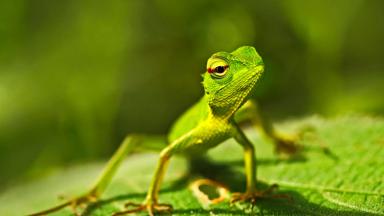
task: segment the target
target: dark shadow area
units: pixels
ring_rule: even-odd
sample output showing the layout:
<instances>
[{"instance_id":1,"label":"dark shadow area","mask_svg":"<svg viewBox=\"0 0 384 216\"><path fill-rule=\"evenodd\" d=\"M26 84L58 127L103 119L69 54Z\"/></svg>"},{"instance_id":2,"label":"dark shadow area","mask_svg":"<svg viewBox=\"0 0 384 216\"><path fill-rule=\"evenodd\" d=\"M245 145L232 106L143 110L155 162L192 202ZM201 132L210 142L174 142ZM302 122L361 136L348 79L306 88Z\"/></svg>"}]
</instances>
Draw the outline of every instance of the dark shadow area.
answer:
<instances>
[{"instance_id":1,"label":"dark shadow area","mask_svg":"<svg viewBox=\"0 0 384 216\"><path fill-rule=\"evenodd\" d=\"M276 157L277 158L267 158L257 159L257 160L256 164L259 165L267 165L265 166L280 164L289 164L305 162L308 160L306 157L299 155L285 159ZM244 161L242 160L238 160L236 161L232 161L227 163L227 164L237 166L244 166Z\"/></svg>"},{"instance_id":2,"label":"dark shadow area","mask_svg":"<svg viewBox=\"0 0 384 216\"><path fill-rule=\"evenodd\" d=\"M211 215L213 214L220 215L284 215L290 214L297 215L314 215L314 211L318 215L353 215L357 216L370 215L375 215L364 212L350 211L341 211L332 209L316 204L310 202L297 191L284 189L278 189L272 194L281 195L285 195L290 198L276 198L272 197L260 198L256 205L252 207L251 204L242 203L231 205L228 203L228 209L222 206L217 207L213 206L209 209L189 208L175 208L171 215ZM191 178L193 177L206 178L223 183L232 191L244 191L246 183L244 174L230 169L234 165L243 165L243 161L236 161L232 163L216 163L205 157L190 161L190 173L184 177L172 183L167 187L160 191L160 195L166 193L170 193L187 188ZM107 204L118 201L126 201L139 199L145 199L146 193L134 193L132 194L126 194L117 196L97 202L88 206L83 212L82 216L91 216L97 209L102 207ZM263 190L267 189L271 186L263 182L258 182L258 189ZM268 160L260 163L273 164L283 162L281 161ZM298 159L293 161L286 161L287 163L302 162ZM164 215L169 215L171 214L161 214Z\"/></svg>"},{"instance_id":3,"label":"dark shadow area","mask_svg":"<svg viewBox=\"0 0 384 216\"><path fill-rule=\"evenodd\" d=\"M197 175L201 177L211 179L222 183L228 186L231 190L240 191L244 189L246 183L245 180L245 174L236 172L232 169L233 166L242 167L244 166L244 160L239 160L222 163L215 162L207 157L201 157L191 160L189 164L190 168L190 175ZM257 165L275 165L281 163L297 163L304 162L308 159L301 157L293 157L295 158L283 159L278 158L274 159L265 159L257 160ZM266 188L261 184L260 188Z\"/></svg>"},{"instance_id":4,"label":"dark shadow area","mask_svg":"<svg viewBox=\"0 0 384 216\"><path fill-rule=\"evenodd\" d=\"M121 201L124 200L128 201L130 199L134 198L138 198L142 197L144 199L146 194L144 193L131 193L133 194L128 194L120 195L107 199L98 201L98 202L93 203L86 207L86 208L82 214L82 216L91 216L93 212L104 205L117 201Z\"/></svg>"},{"instance_id":5,"label":"dark shadow area","mask_svg":"<svg viewBox=\"0 0 384 216\"><path fill-rule=\"evenodd\" d=\"M229 215L227 214L236 215L244 215L244 211L237 209L231 209L217 208L213 208L208 210L202 209L190 208L192 209L177 209L173 211L173 215L210 215L214 214L214 215L218 214L222 214Z\"/></svg>"},{"instance_id":6,"label":"dark shadow area","mask_svg":"<svg viewBox=\"0 0 384 216\"><path fill-rule=\"evenodd\" d=\"M82 214L84 216L91 216L94 211L102 206L113 202L120 201L127 201L127 203L130 199L134 199L141 198L143 201L147 193L134 193L130 194L124 194L115 196L108 199L101 200L97 202L91 204L86 208ZM175 181L168 187L161 190L160 189L160 194L165 193L169 193L180 190L184 188L188 187L188 180L189 180L187 176L184 177L179 179L180 180Z\"/></svg>"}]
</instances>

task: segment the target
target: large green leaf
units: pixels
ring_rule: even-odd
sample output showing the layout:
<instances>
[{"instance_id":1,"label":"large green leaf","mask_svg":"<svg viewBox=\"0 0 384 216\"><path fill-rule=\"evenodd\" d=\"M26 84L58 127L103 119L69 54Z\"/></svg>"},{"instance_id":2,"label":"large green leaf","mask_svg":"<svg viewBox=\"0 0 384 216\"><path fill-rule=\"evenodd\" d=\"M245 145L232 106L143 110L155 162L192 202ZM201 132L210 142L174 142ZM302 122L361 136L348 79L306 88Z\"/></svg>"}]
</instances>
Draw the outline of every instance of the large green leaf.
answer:
<instances>
[{"instance_id":1,"label":"large green leaf","mask_svg":"<svg viewBox=\"0 0 384 216\"><path fill-rule=\"evenodd\" d=\"M304 126L311 126L312 130L304 134L301 143L304 147L301 156L289 159L282 159L273 154L273 147L268 143L261 140L251 129L247 129L247 134L256 145L257 152L259 185L264 188L268 184L277 183L280 187L276 193L288 194L293 199L263 199L259 201L256 207L252 209L247 205L239 204L230 207L227 202L214 205L207 209L203 209L188 187L189 183L195 178L204 176L224 183L232 190L238 191L244 190L245 180L243 169L242 150L234 141L230 140L208 153L210 160L202 160L193 166L193 175L186 175L189 169L186 159L175 157L172 161L160 194L161 202L170 203L174 206L174 215L246 215L252 212L262 215L384 215L384 119L352 116L329 120L313 117L298 121L287 122L277 127L288 132L295 131ZM63 194L68 197L84 192L102 168L102 163L96 163L68 168L37 181L23 184L5 191L0 197L0 215L21 215L38 211L59 203L56 197ZM157 154L137 154L128 158L103 196L101 201L85 209L84 215L107 215L124 209L123 204L127 201L141 202L145 196L146 190L150 182L157 159ZM65 209L53 215L71 215L70 209ZM330 151L324 151L325 145Z\"/></svg>"}]
</instances>

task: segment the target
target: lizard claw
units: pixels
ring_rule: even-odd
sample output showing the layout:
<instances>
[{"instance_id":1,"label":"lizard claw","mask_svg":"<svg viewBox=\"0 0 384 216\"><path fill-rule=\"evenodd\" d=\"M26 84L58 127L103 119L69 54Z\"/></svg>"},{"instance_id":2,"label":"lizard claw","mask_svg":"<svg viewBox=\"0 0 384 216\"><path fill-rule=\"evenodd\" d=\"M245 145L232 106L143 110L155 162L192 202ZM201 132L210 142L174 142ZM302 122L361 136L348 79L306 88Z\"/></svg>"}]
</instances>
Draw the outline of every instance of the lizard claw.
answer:
<instances>
[{"instance_id":1,"label":"lizard claw","mask_svg":"<svg viewBox=\"0 0 384 216\"><path fill-rule=\"evenodd\" d=\"M252 207L256 204L257 200L267 198L280 198L292 200L291 197L285 194L272 194L273 192L277 190L278 186L277 184L273 184L267 189L263 191L256 191L241 193L233 193L231 198L230 203L231 204L238 202L250 202L252 206Z\"/></svg>"},{"instance_id":2,"label":"lizard claw","mask_svg":"<svg viewBox=\"0 0 384 216\"><path fill-rule=\"evenodd\" d=\"M91 192L85 195L81 196L71 199L64 203L53 207L46 210L35 213L28 215L29 216L41 216L58 211L68 206L70 206L74 215L81 215L77 212L77 208L80 207L84 207L89 204L92 203L96 202L98 200L98 196L92 191Z\"/></svg>"},{"instance_id":3,"label":"lizard claw","mask_svg":"<svg viewBox=\"0 0 384 216\"><path fill-rule=\"evenodd\" d=\"M138 212L147 210L149 215L152 216L154 216L154 213L171 213L173 209L172 206L173 205L166 204L162 204L155 202L151 202L147 201L143 204L139 204L131 202L126 203L125 205L126 209L128 207L133 207L133 208L128 210L117 212L116 212L111 216L118 216L125 215Z\"/></svg>"}]
</instances>

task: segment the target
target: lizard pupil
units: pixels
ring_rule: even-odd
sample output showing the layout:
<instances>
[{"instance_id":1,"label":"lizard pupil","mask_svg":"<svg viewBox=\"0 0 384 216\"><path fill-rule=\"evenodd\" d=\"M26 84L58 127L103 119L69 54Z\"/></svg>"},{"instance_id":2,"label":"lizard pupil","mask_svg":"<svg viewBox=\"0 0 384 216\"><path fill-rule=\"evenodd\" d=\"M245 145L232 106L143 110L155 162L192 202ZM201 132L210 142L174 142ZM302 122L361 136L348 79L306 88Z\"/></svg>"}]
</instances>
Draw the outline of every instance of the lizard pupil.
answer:
<instances>
[{"instance_id":1,"label":"lizard pupil","mask_svg":"<svg viewBox=\"0 0 384 216\"><path fill-rule=\"evenodd\" d=\"M223 66L219 66L215 68L216 72L221 73L223 73L225 71L225 67Z\"/></svg>"}]
</instances>

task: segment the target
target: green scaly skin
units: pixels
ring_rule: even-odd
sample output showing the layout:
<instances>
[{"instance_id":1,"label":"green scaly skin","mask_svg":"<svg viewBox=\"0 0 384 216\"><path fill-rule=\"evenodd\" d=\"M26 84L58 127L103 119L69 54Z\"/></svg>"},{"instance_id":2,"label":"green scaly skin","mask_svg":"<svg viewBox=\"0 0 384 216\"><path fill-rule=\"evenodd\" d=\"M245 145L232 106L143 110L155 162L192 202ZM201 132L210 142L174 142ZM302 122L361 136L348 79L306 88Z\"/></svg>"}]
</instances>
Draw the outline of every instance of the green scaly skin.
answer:
<instances>
[{"instance_id":1,"label":"green scaly skin","mask_svg":"<svg viewBox=\"0 0 384 216\"><path fill-rule=\"evenodd\" d=\"M155 212L170 211L172 206L158 203L158 191L169 160L175 154L182 154L191 157L202 155L205 151L218 145L229 138L234 138L244 149L245 167L247 182L246 192L234 198L236 200L247 200L259 197L261 193L256 190L256 169L254 148L237 124L247 119L253 122L255 127L267 137L273 140L278 148L291 147L293 143L288 139L278 136L270 125L262 121L257 111L257 107L249 98L255 88L257 82L264 70L264 65L262 59L253 47L243 46L230 53L224 52L215 53L208 59L207 70L203 75L204 96L181 116L173 126L168 136L169 145L165 146L160 153L159 161L145 200L142 204L127 204L137 207L131 210L116 213L113 215L121 215L144 210L148 211L149 215L154 215ZM61 205L32 215L44 215L68 206L75 208L79 205L88 203L97 200L106 188L125 155L131 152L135 147L139 146L138 136L131 135L127 137L108 163L106 167L90 191L84 195L73 199Z\"/></svg>"}]
</instances>

